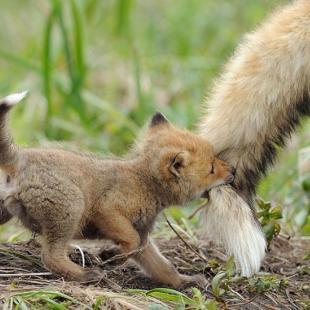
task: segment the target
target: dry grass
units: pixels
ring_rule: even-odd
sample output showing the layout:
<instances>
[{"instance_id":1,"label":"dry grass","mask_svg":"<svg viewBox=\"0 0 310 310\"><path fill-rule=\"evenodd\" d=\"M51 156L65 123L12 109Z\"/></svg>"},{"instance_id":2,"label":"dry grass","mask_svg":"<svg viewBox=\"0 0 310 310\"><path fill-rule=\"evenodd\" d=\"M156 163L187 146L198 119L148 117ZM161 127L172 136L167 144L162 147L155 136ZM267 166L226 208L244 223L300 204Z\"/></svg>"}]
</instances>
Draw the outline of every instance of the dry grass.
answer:
<instances>
[{"instance_id":1,"label":"dry grass","mask_svg":"<svg viewBox=\"0 0 310 310\"><path fill-rule=\"evenodd\" d=\"M16 296L22 298L26 305L44 305L48 299L66 307L56 309L146 309L151 305L164 309L174 308L176 304L183 304L183 309L217 309L206 306L210 300L215 300L211 305L218 308L241 309L305 309L310 306L309 300L310 260L309 256L310 240L305 238L299 239L288 239L282 236L275 239L267 256L261 273L249 279L242 278L234 275L230 260L225 264L226 258L221 249L198 242L199 244L186 240L200 254L201 258L190 249L178 238L167 240L156 240L162 251L177 267L181 272L189 274L202 272L210 280L209 285L202 292L202 299L193 296L192 288L185 288L179 292L156 289L152 291L147 291L162 286L148 279L129 261L120 265L102 262L96 254L98 244L94 243L82 244L83 253L79 250L75 250L71 256L74 261L89 267L101 266L103 270L103 279L98 283L86 283L66 282L59 278L52 275L41 265L39 244L34 240L22 243L6 243L0 245L0 304L6 302L8 308ZM35 291L40 293L29 295L22 295L29 291ZM201 257L207 258L207 264Z\"/></svg>"}]
</instances>

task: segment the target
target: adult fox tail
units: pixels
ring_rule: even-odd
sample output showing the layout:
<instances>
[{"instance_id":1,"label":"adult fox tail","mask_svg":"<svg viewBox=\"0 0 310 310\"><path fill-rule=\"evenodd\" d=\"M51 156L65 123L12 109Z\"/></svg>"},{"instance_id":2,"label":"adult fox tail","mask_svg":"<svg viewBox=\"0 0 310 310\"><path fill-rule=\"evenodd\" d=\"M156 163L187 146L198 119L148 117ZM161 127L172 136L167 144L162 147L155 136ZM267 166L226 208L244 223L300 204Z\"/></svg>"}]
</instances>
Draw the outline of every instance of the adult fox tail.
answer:
<instances>
[{"instance_id":1,"label":"adult fox tail","mask_svg":"<svg viewBox=\"0 0 310 310\"><path fill-rule=\"evenodd\" d=\"M266 172L267 168L272 165L278 149L284 146L287 139L299 123L302 116L310 114L310 0L300 0L293 2L275 13L253 33L247 35L226 67L223 74L215 84L213 91L208 99L206 112L200 123L200 133L206 137L214 146L218 156L236 167L236 175L233 189L229 186L213 189L210 194L210 201L205 219L205 225L208 235L215 241L224 245L229 253L234 255L243 275L248 276L258 271L265 254L266 243L260 227L251 209L257 183Z\"/></svg>"}]
</instances>

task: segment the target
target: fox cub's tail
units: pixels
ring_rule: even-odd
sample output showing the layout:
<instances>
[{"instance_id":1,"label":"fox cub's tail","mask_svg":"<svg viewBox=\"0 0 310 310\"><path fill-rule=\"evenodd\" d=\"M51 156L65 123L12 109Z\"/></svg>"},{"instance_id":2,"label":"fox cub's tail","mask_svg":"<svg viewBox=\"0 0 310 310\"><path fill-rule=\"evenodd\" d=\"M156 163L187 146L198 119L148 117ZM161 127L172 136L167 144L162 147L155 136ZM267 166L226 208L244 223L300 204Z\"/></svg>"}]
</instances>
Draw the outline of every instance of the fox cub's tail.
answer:
<instances>
[{"instance_id":1,"label":"fox cub's tail","mask_svg":"<svg viewBox=\"0 0 310 310\"><path fill-rule=\"evenodd\" d=\"M8 166L12 165L16 162L17 158L17 151L16 147L12 142L12 138L7 125L7 112L14 106L19 102L26 96L27 92L18 93L12 94L0 99L0 166Z\"/></svg>"}]
</instances>

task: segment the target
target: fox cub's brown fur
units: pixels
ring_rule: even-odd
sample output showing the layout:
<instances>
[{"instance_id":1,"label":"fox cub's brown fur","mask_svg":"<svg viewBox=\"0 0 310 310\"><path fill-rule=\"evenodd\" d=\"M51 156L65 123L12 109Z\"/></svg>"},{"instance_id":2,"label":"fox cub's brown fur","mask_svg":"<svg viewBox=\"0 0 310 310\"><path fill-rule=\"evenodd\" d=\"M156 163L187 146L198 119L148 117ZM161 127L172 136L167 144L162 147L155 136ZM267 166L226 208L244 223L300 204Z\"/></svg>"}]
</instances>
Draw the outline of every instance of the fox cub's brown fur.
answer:
<instances>
[{"instance_id":1,"label":"fox cub's brown fur","mask_svg":"<svg viewBox=\"0 0 310 310\"><path fill-rule=\"evenodd\" d=\"M154 116L141 142L129 159L104 159L57 149L27 149L17 148L12 142L6 126L6 112L21 98L10 96L0 100L0 143L1 191L2 199L0 223L4 223L13 216L17 216L29 230L42 234L42 260L48 269L68 279L81 280L88 280L98 276L98 271L83 269L68 259L67 246L74 237L89 238L93 237L110 239L118 245L121 253L128 253L141 248L131 256L144 270L153 279L175 287L191 282L203 283L205 277L181 275L160 253L150 238L149 234L158 213L172 204L183 204L201 195L214 186L231 182L233 178L231 166L214 157L213 149L205 139L174 127L159 113Z\"/></svg>"}]
</instances>

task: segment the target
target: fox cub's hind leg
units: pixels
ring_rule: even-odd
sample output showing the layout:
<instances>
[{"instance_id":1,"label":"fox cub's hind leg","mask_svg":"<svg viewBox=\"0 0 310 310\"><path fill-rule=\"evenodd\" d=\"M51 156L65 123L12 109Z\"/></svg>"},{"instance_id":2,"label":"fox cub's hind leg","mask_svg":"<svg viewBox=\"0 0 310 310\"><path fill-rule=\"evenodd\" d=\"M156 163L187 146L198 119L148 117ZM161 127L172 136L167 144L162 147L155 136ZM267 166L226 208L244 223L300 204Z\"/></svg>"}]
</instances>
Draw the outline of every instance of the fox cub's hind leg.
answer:
<instances>
[{"instance_id":1,"label":"fox cub's hind leg","mask_svg":"<svg viewBox=\"0 0 310 310\"><path fill-rule=\"evenodd\" d=\"M144 248L137 254L133 258L143 269L151 278L162 283L168 284L175 288L177 288L191 284L195 284L203 287L208 283L203 275L196 275L192 276L184 275L180 274L170 262L161 254L159 250L154 243L151 238L149 238Z\"/></svg>"},{"instance_id":2,"label":"fox cub's hind leg","mask_svg":"<svg viewBox=\"0 0 310 310\"><path fill-rule=\"evenodd\" d=\"M48 185L44 182L33 183L20 194L28 216L40 224L41 228L43 242L42 243L42 260L46 267L52 272L64 277L69 280L85 281L98 279L100 275L95 271L87 271L71 261L68 256L68 246L74 235L78 231L84 208L84 201L83 196L79 189L69 182L55 178L50 178Z\"/></svg>"},{"instance_id":3,"label":"fox cub's hind leg","mask_svg":"<svg viewBox=\"0 0 310 310\"><path fill-rule=\"evenodd\" d=\"M71 230L66 230L59 231L59 229L54 229L50 226L44 233L44 240L42 246L42 260L45 265L49 270L70 280L82 280L84 272L82 268L76 264L71 261L68 256L67 249L72 236Z\"/></svg>"},{"instance_id":4,"label":"fox cub's hind leg","mask_svg":"<svg viewBox=\"0 0 310 310\"><path fill-rule=\"evenodd\" d=\"M69 280L84 281L94 281L99 280L102 276L101 272L96 269L84 270L78 265L72 262L68 256L68 247L69 243L73 236L72 231L73 226L69 227L67 226L68 229L64 229L60 230L55 227L49 227L44 234L44 239L42 247L42 260L48 269L54 273L60 275ZM75 225L77 224L72 222L71 224Z\"/></svg>"},{"instance_id":5,"label":"fox cub's hind leg","mask_svg":"<svg viewBox=\"0 0 310 310\"><path fill-rule=\"evenodd\" d=\"M68 210L68 213L64 216L58 216L55 214L56 218L51 218L43 227L42 260L48 269L55 273L64 276L67 280L88 281L92 281L100 279L102 276L100 271L96 270L84 270L78 265L72 262L68 256L68 246L78 228L81 217L81 213L73 211L83 209L82 201L73 200L72 202L67 201L65 202L66 206L62 206L62 210Z\"/></svg>"}]
</instances>

